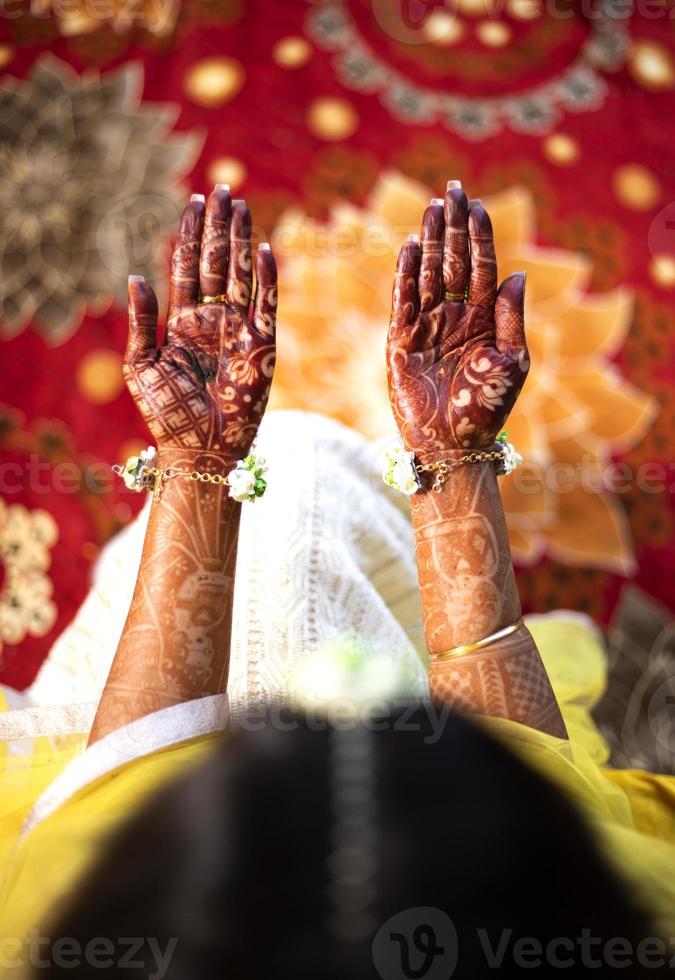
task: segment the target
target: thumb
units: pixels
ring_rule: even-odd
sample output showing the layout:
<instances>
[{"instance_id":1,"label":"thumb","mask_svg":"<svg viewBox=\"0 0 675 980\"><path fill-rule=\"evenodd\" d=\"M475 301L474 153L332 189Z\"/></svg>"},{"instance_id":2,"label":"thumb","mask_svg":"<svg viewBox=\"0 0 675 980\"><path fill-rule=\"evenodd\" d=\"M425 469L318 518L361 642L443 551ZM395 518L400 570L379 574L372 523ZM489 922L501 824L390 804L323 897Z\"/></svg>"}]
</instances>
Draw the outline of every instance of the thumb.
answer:
<instances>
[{"instance_id":1,"label":"thumb","mask_svg":"<svg viewBox=\"0 0 675 980\"><path fill-rule=\"evenodd\" d=\"M507 353L511 351L526 348L526 343L524 323L524 307L526 272L517 272L505 279L498 290L495 305L495 333L497 349L502 353Z\"/></svg>"},{"instance_id":2,"label":"thumb","mask_svg":"<svg viewBox=\"0 0 675 980\"><path fill-rule=\"evenodd\" d=\"M131 363L139 357L156 349L157 343L158 311L158 302L155 294L151 286L147 284L143 276L130 276L128 286L129 331L125 359L126 363Z\"/></svg>"}]
</instances>

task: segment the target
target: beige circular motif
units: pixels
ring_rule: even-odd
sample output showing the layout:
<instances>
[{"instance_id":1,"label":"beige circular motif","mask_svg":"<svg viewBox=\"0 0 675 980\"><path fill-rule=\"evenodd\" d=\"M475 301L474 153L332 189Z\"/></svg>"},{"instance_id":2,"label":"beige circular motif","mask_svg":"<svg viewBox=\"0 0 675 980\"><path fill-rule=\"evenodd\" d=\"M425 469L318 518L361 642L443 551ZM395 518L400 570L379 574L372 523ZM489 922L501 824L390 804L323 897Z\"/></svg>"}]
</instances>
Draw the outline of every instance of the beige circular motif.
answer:
<instances>
[{"instance_id":1,"label":"beige circular motif","mask_svg":"<svg viewBox=\"0 0 675 980\"><path fill-rule=\"evenodd\" d=\"M242 88L245 80L245 71L240 62L235 59L227 57L209 57L196 62L188 71L185 78L184 87L186 94L193 102L206 107L219 107L232 100Z\"/></svg>"},{"instance_id":2,"label":"beige circular motif","mask_svg":"<svg viewBox=\"0 0 675 980\"><path fill-rule=\"evenodd\" d=\"M481 42L489 47L500 47L506 45L510 40L512 36L512 32L508 25L501 21L485 21L478 24L476 28L476 35Z\"/></svg>"},{"instance_id":3,"label":"beige circular motif","mask_svg":"<svg viewBox=\"0 0 675 980\"><path fill-rule=\"evenodd\" d=\"M560 165L570 165L577 161L580 155L578 143L571 137L562 133L554 133L544 139L542 146L543 152L550 161Z\"/></svg>"},{"instance_id":4,"label":"beige circular motif","mask_svg":"<svg viewBox=\"0 0 675 980\"><path fill-rule=\"evenodd\" d=\"M542 0L507 0L507 10L510 15L517 19L525 21L536 19L542 16L544 12Z\"/></svg>"},{"instance_id":5,"label":"beige circular motif","mask_svg":"<svg viewBox=\"0 0 675 980\"><path fill-rule=\"evenodd\" d=\"M462 22L455 14L441 10L433 10L424 25L424 32L430 42L440 46L453 45L464 35L464 27Z\"/></svg>"},{"instance_id":6,"label":"beige circular motif","mask_svg":"<svg viewBox=\"0 0 675 980\"><path fill-rule=\"evenodd\" d=\"M649 210L657 204L661 197L661 187L656 177L644 166L637 164L627 164L617 168L612 177L612 187L615 195L621 204L632 210L639 211Z\"/></svg>"},{"instance_id":7,"label":"beige circular motif","mask_svg":"<svg viewBox=\"0 0 675 980\"><path fill-rule=\"evenodd\" d=\"M235 190L243 184L247 175L247 169L244 163L239 159L232 157L220 157L213 160L209 165L207 171L208 179L211 184L221 183L229 184L231 190Z\"/></svg>"},{"instance_id":8,"label":"beige circular motif","mask_svg":"<svg viewBox=\"0 0 675 980\"><path fill-rule=\"evenodd\" d=\"M299 36L288 36L279 40L274 46L272 52L272 57L275 63L283 68L290 69L295 69L304 65L310 59L313 50L307 40Z\"/></svg>"},{"instance_id":9,"label":"beige circular motif","mask_svg":"<svg viewBox=\"0 0 675 980\"><path fill-rule=\"evenodd\" d=\"M650 276L655 283L660 286L666 288L671 288L675 287L675 256L667 255L655 255L650 265L649 270Z\"/></svg>"},{"instance_id":10,"label":"beige circular motif","mask_svg":"<svg viewBox=\"0 0 675 980\"><path fill-rule=\"evenodd\" d=\"M116 351L101 349L96 349L87 353L77 367L76 379L79 390L85 399L95 404L105 404L117 398L124 388L124 383L122 371L122 356Z\"/></svg>"},{"instance_id":11,"label":"beige circular motif","mask_svg":"<svg viewBox=\"0 0 675 980\"><path fill-rule=\"evenodd\" d=\"M359 124L359 117L352 105L345 99L330 97L318 98L310 107L307 120L309 128L314 135L322 139L330 141L337 141L348 138L355 131Z\"/></svg>"},{"instance_id":12,"label":"beige circular motif","mask_svg":"<svg viewBox=\"0 0 675 980\"><path fill-rule=\"evenodd\" d=\"M667 90L675 87L675 66L672 55L664 46L652 41L637 41L631 48L628 64L629 71L635 80L644 88L651 91Z\"/></svg>"}]
</instances>

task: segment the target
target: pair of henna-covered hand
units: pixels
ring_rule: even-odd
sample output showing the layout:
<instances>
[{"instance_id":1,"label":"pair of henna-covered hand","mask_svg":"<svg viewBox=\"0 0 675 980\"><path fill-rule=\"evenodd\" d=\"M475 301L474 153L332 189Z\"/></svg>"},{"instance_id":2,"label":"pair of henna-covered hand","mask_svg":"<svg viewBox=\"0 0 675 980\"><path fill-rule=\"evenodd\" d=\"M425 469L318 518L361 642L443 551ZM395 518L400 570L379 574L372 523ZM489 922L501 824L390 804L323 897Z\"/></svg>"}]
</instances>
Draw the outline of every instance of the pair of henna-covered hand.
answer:
<instances>
[{"instance_id":1,"label":"pair of henna-covered hand","mask_svg":"<svg viewBox=\"0 0 675 980\"><path fill-rule=\"evenodd\" d=\"M251 218L244 201L231 201L228 188L218 185L207 200L195 196L183 214L172 264L168 318L164 342L158 346L158 303L150 286L133 276L130 281L130 329L124 369L128 386L158 445L160 465L225 473L250 450L267 402L274 368L277 273L271 250L263 244L257 254L255 296L252 303ZM405 445L424 462L493 445L525 381L529 365L524 333L524 274L511 275L499 288L491 222L480 202L470 202L457 182L450 182L444 200L433 199L423 218L420 240L415 236L401 249L394 282L392 314L387 343L387 367L391 404ZM151 516L136 592L92 733L92 741L119 725L166 705L226 689L239 508L219 485L170 480ZM485 636L519 619L520 610L494 465L487 463L459 466L440 494L422 492L411 498L427 645L432 656ZM565 734L558 708L535 645L524 626L506 640L455 661L431 660L431 692L468 710L509 717L557 734Z\"/></svg>"},{"instance_id":2,"label":"pair of henna-covered hand","mask_svg":"<svg viewBox=\"0 0 675 980\"><path fill-rule=\"evenodd\" d=\"M264 246L257 253L256 290L252 308L251 216L243 201L231 201L228 189L218 185L206 202L194 198L184 212L173 257L166 336L162 345L157 347L158 303L150 286L133 276L130 281L130 330L125 362L126 381L160 449L206 450L237 457L245 455L254 438L268 398L274 368L277 273L272 252ZM470 205L462 188L449 188L444 203L431 202L423 217L421 241L409 241L401 250L396 271L387 355L391 402L405 444L422 458L451 449L479 448L492 444L518 396L529 367L524 331L524 274L511 275L498 289L496 259L490 218L478 201ZM203 297L220 297L219 302L201 302Z\"/></svg>"}]
</instances>

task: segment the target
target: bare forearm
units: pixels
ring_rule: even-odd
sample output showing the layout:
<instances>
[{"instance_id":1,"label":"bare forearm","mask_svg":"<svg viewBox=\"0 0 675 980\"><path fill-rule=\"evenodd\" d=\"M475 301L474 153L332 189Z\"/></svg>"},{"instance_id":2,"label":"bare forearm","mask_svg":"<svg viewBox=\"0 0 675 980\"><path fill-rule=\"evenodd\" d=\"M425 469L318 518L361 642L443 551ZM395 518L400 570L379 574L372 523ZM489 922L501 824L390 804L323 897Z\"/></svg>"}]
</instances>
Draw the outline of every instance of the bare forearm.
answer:
<instances>
[{"instance_id":1,"label":"bare forearm","mask_svg":"<svg viewBox=\"0 0 675 980\"><path fill-rule=\"evenodd\" d=\"M473 643L517 622L520 616L520 604L514 575L505 520L493 463L461 465L451 474L441 493L423 492L411 497L426 643L432 657L429 678L432 697L452 702L460 710L508 718L557 736L566 735L557 702L538 651L526 627L475 652L444 661L433 658L462 645Z\"/></svg>"},{"instance_id":2,"label":"bare forearm","mask_svg":"<svg viewBox=\"0 0 675 980\"><path fill-rule=\"evenodd\" d=\"M236 552L241 505L229 499L226 486L174 478L166 481L160 498L153 503L138 579L124 631L99 706L90 738L92 743L116 728L161 708L227 689ZM221 456L206 452L175 451L162 453L159 464L225 475L230 467Z\"/></svg>"}]
</instances>

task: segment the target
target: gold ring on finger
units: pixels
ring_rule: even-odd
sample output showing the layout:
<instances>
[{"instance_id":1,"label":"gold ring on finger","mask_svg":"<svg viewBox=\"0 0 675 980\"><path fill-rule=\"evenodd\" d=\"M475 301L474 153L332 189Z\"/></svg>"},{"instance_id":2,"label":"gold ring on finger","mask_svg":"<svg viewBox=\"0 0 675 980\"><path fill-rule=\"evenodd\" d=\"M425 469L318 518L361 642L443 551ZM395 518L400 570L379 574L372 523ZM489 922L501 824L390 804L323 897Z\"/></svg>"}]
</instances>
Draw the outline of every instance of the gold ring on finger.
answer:
<instances>
[{"instance_id":1,"label":"gold ring on finger","mask_svg":"<svg viewBox=\"0 0 675 980\"><path fill-rule=\"evenodd\" d=\"M205 304L220 303L225 302L226 298L226 294L222 294L212 295L213 296L203 295L201 298L201 304Z\"/></svg>"},{"instance_id":2,"label":"gold ring on finger","mask_svg":"<svg viewBox=\"0 0 675 980\"><path fill-rule=\"evenodd\" d=\"M449 301L458 302L463 302L465 299L465 292L458 292L444 291L444 299Z\"/></svg>"}]
</instances>

